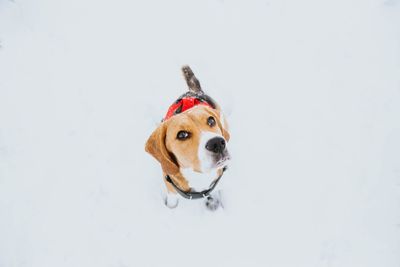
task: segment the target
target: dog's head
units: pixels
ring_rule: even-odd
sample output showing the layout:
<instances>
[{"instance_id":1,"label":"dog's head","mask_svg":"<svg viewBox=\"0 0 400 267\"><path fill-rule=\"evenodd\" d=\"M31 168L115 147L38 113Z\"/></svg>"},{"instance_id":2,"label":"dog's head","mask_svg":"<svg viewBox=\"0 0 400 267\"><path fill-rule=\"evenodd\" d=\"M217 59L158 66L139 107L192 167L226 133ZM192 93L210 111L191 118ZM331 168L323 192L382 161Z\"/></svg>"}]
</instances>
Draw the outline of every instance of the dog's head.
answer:
<instances>
[{"instance_id":1,"label":"dog's head","mask_svg":"<svg viewBox=\"0 0 400 267\"><path fill-rule=\"evenodd\" d=\"M229 140L229 134L225 127L225 122L221 121L220 111L211 108L202 104L184 112L176 115L165 121L152 133L147 142L145 149L149 153L159 161L164 172L171 175L178 173L181 168L190 168L197 172L205 173L226 166L227 162L230 158L227 148L227 143Z\"/></svg>"}]
</instances>

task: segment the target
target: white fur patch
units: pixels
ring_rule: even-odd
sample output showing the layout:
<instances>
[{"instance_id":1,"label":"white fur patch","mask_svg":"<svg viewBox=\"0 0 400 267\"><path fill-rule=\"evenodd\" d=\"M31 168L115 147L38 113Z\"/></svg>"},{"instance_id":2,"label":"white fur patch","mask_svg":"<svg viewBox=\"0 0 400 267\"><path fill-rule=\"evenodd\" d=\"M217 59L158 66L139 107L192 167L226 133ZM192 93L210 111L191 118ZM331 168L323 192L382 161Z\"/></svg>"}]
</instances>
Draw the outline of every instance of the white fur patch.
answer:
<instances>
[{"instance_id":1,"label":"white fur patch","mask_svg":"<svg viewBox=\"0 0 400 267\"><path fill-rule=\"evenodd\" d=\"M185 168L187 169L180 169L180 170L182 174L188 182L190 187L196 191L201 191L209 188L212 182L217 178L218 178L218 171L217 169L213 169L212 171L206 173L202 173L196 172L189 168Z\"/></svg>"}]
</instances>

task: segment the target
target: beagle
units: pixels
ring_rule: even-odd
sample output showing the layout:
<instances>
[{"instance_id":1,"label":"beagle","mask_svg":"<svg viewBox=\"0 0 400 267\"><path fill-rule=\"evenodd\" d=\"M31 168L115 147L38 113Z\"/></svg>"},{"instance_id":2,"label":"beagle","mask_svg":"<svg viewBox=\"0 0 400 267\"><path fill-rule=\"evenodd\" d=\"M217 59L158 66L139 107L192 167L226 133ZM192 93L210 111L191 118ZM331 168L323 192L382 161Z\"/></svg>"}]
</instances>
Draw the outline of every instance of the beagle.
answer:
<instances>
[{"instance_id":1,"label":"beagle","mask_svg":"<svg viewBox=\"0 0 400 267\"><path fill-rule=\"evenodd\" d=\"M217 103L202 91L200 84L189 66L183 66L182 70L190 91L182 95L171 105L162 122L154 131L148 139L144 149L155 158L161 165L163 173L163 178L167 188L165 203L169 208L175 208L178 204L178 195L188 199L205 198L206 207L211 210L217 209L221 203L216 194L211 195L227 166L230 156L227 149L227 143L230 138L227 124Z\"/></svg>"}]
</instances>

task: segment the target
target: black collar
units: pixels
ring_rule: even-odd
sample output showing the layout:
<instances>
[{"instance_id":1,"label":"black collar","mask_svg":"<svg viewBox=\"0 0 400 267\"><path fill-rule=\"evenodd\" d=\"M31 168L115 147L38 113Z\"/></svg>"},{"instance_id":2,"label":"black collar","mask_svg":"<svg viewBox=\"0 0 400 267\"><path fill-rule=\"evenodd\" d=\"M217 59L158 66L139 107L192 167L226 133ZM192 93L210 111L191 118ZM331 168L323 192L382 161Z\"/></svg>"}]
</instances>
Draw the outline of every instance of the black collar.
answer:
<instances>
[{"instance_id":1,"label":"black collar","mask_svg":"<svg viewBox=\"0 0 400 267\"><path fill-rule=\"evenodd\" d=\"M204 198L208 197L211 192L212 192L223 175L224 171L225 172L227 168L226 165L222 170L222 172L220 176L212 182L209 188L200 192L191 191L191 190L188 192L186 192L180 189L172 180L169 175L166 175L165 177L166 181L170 183L179 194L183 197L189 199L197 199Z\"/></svg>"}]
</instances>

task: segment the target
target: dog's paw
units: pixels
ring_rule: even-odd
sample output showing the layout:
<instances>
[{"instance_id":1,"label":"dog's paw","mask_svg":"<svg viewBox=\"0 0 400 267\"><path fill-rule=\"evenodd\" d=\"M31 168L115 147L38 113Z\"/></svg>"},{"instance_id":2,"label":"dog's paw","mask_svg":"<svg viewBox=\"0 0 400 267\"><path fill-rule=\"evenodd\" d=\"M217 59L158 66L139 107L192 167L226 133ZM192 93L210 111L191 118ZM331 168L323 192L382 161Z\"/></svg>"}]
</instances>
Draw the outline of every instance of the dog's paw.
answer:
<instances>
[{"instance_id":1,"label":"dog's paw","mask_svg":"<svg viewBox=\"0 0 400 267\"><path fill-rule=\"evenodd\" d=\"M174 194L167 194L167 195L164 200L165 205L169 208L172 209L176 208L178 206L179 202L179 201L178 197Z\"/></svg>"},{"instance_id":2,"label":"dog's paw","mask_svg":"<svg viewBox=\"0 0 400 267\"><path fill-rule=\"evenodd\" d=\"M217 210L220 205L221 204L219 199L214 197L209 196L209 198L208 196L205 202L205 205L208 210L213 211Z\"/></svg>"}]
</instances>

